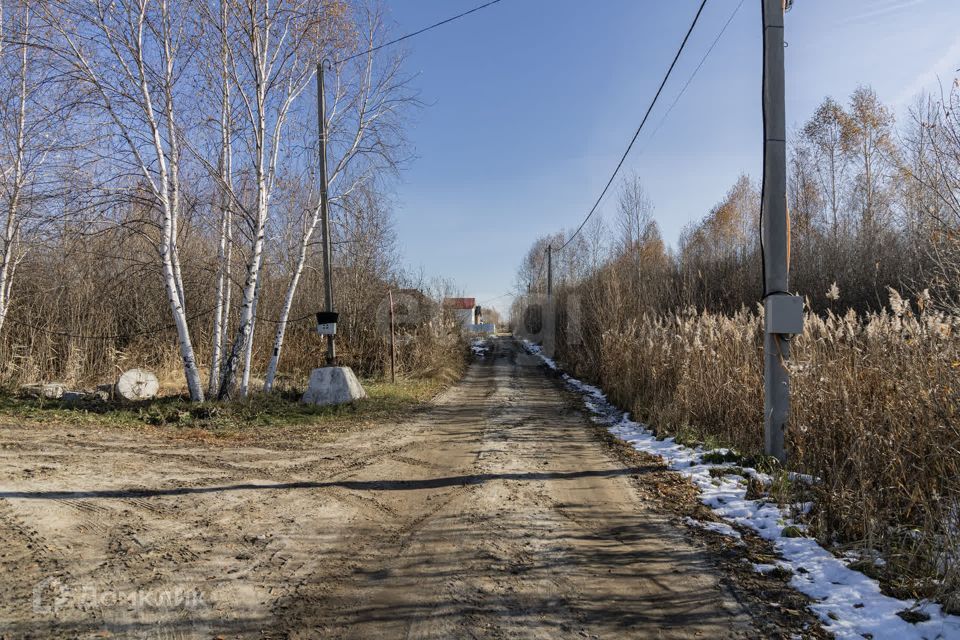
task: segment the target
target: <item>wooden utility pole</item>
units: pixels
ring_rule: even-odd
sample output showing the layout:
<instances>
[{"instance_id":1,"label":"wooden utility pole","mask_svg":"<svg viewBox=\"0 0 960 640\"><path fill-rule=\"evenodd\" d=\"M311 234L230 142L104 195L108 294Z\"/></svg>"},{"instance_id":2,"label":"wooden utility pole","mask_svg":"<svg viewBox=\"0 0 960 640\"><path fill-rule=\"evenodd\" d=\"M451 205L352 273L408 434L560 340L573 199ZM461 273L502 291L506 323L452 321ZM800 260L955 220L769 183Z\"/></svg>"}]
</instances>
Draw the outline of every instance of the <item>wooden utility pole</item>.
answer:
<instances>
[{"instance_id":1,"label":"wooden utility pole","mask_svg":"<svg viewBox=\"0 0 960 640\"><path fill-rule=\"evenodd\" d=\"M786 461L785 428L789 412L789 376L785 365L789 357L790 335L802 332L802 299L789 295L789 237L790 225L786 202L785 80L784 55L784 20L785 0L761 0L763 24L763 89L764 167L762 208L763 293L765 313L764 358L765 415L764 420L765 452L782 462Z\"/></svg>"},{"instance_id":2,"label":"wooden utility pole","mask_svg":"<svg viewBox=\"0 0 960 640\"><path fill-rule=\"evenodd\" d=\"M317 64L317 88L319 144L319 164L321 199L321 219L323 264L325 284L325 311L334 312L332 273L332 256L328 209L328 188L326 166L326 148L327 138L325 114L324 69L325 60ZM327 337L327 366L334 366L336 359L335 335L330 333Z\"/></svg>"}]
</instances>

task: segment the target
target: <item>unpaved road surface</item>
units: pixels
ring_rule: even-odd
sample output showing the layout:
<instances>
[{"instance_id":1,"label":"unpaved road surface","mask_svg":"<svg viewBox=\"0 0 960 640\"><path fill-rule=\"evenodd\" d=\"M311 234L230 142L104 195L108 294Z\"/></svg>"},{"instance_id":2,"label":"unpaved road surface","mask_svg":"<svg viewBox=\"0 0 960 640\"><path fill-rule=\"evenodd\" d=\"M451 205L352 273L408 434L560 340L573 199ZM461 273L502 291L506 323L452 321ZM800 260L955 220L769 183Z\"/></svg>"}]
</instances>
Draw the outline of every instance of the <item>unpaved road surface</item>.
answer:
<instances>
[{"instance_id":1,"label":"unpaved road surface","mask_svg":"<svg viewBox=\"0 0 960 640\"><path fill-rule=\"evenodd\" d=\"M0 427L0 637L291 638L719 638L759 636L747 610L723 584L718 569L684 529L641 498L631 468L614 457L564 391L509 339L498 339L490 356L472 365L464 380L407 423L359 429L295 450L203 445L115 430Z\"/></svg>"}]
</instances>

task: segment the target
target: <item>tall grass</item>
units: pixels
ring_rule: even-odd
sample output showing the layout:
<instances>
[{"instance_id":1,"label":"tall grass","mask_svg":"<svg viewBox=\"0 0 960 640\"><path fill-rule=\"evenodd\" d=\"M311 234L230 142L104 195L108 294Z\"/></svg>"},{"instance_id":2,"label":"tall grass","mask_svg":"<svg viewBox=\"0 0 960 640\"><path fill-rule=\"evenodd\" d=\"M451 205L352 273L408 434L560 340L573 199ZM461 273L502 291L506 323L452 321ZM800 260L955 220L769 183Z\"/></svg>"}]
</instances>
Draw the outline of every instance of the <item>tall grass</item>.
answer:
<instances>
[{"instance_id":1,"label":"tall grass","mask_svg":"<svg viewBox=\"0 0 960 640\"><path fill-rule=\"evenodd\" d=\"M960 586L960 430L956 416L960 386L960 318L928 309L925 296L911 304L891 289L889 307L876 313L807 314L803 335L793 338L790 364L792 405L787 437L791 469L815 475L815 509L807 516L816 535L827 545L881 554L887 563L875 567L902 596L946 595L951 608L960 609L956 594ZM762 310L743 310L732 315L690 311L621 317L619 321L586 319L587 324L619 327L602 333L599 339L577 347L560 345L560 357L602 385L612 398L662 434L732 446L744 454L762 454Z\"/></svg>"}]
</instances>

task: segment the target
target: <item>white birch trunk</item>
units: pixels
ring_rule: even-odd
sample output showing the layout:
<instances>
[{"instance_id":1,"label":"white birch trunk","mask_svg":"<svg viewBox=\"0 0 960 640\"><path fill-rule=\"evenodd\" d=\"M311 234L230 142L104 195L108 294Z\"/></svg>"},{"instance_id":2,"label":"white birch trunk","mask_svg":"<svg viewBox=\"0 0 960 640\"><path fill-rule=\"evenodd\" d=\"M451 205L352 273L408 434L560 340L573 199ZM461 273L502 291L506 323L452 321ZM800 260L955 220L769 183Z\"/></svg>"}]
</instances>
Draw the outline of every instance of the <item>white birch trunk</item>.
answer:
<instances>
[{"instance_id":1,"label":"white birch trunk","mask_svg":"<svg viewBox=\"0 0 960 640\"><path fill-rule=\"evenodd\" d=\"M294 99L302 91L311 75L309 71L301 78L290 77L277 84L276 67L287 36L286 28L274 34L274 14L269 11L261 16L252 15L253 21L249 26L250 48L244 53L250 56L252 99L243 91L244 85L236 78L239 97L243 99L251 130L256 199L254 214L251 218L254 238L248 260L246 280L243 289L238 328L228 356L224 364L218 397L224 399L232 393L241 356L244 360L239 393L245 397L249 386L249 373L256 305L260 289L259 280L263 260L264 244L270 197L274 182L286 116ZM281 91L278 103L271 100L270 91ZM268 111L273 112L272 125L268 125Z\"/></svg>"},{"instance_id":2,"label":"white birch trunk","mask_svg":"<svg viewBox=\"0 0 960 640\"><path fill-rule=\"evenodd\" d=\"M220 238L218 249L219 272L215 295L216 302L208 392L212 397L218 393L221 374L222 356L228 333L231 284L232 234L232 207L230 202L232 182L231 118L229 66L229 51L227 39L227 3L222 1L220 18L222 35L220 56L221 70L221 154L219 166L220 182L219 188L221 217Z\"/></svg>"},{"instance_id":3,"label":"white birch trunk","mask_svg":"<svg viewBox=\"0 0 960 640\"><path fill-rule=\"evenodd\" d=\"M308 245L317 224L317 219L315 215L313 220L301 239L297 261L290 281L287 288L278 324L275 333L273 347L265 378L264 387L264 392L270 392L273 388L286 330L287 323L301 276L306 262Z\"/></svg>"},{"instance_id":4,"label":"white birch trunk","mask_svg":"<svg viewBox=\"0 0 960 640\"><path fill-rule=\"evenodd\" d=\"M22 35L24 43L21 47L20 59L19 98L16 127L15 155L13 161L10 195L7 203L3 239L3 252L0 258L0 330L2 330L9 308L17 248L21 192L24 181L24 166L25 145L24 134L26 123L27 82L28 60L26 41L29 31ZM0 8L0 36L4 35L2 8ZM0 169L6 174L6 168Z\"/></svg>"},{"instance_id":5,"label":"white birch trunk","mask_svg":"<svg viewBox=\"0 0 960 640\"><path fill-rule=\"evenodd\" d=\"M164 176L163 187L166 196L164 200L165 208L169 213L165 216L164 225L165 239L169 234L169 242L164 258L164 274L176 326L185 376L191 399L200 402L204 400L201 378L195 357L185 311L185 295L178 251L178 229L180 202L180 190L179 175L180 157L177 128L174 116L173 79L175 72L173 65L173 56L170 46L172 35L169 30L169 15L164 15L163 43L166 61L165 110L169 150L169 171L164 171L162 162L164 151L157 124L151 120L157 153L161 160L161 171ZM169 10L164 2L164 13ZM147 105L151 104L147 93ZM143 90L146 94L146 83Z\"/></svg>"},{"instance_id":6,"label":"white birch trunk","mask_svg":"<svg viewBox=\"0 0 960 640\"><path fill-rule=\"evenodd\" d=\"M223 307L222 325L220 339L220 347L221 359L223 353L226 349L230 328L231 309L233 285L232 274L233 230L233 212L232 208L227 208L227 215L226 248L225 261L225 286ZM222 361L218 364L222 367Z\"/></svg>"},{"instance_id":7,"label":"white birch trunk","mask_svg":"<svg viewBox=\"0 0 960 640\"><path fill-rule=\"evenodd\" d=\"M175 250L173 244L175 240L174 232L177 213L176 207L164 204L163 243L161 247L161 255L165 285L178 336L179 348L184 368L184 372L191 400L202 403L204 396L201 380L195 357L183 302L183 286L174 262Z\"/></svg>"},{"instance_id":8,"label":"white birch trunk","mask_svg":"<svg viewBox=\"0 0 960 640\"><path fill-rule=\"evenodd\" d=\"M262 260L264 229L261 223L251 253L251 257L248 266L247 280L244 285L238 328L232 346L224 364L218 397L222 399L229 397L233 391L237 369L240 364L240 358L247 352L247 342L252 340L252 334L258 281Z\"/></svg>"},{"instance_id":9,"label":"white birch trunk","mask_svg":"<svg viewBox=\"0 0 960 640\"><path fill-rule=\"evenodd\" d=\"M236 383L235 379L241 356L246 355L248 348L248 342L252 342L256 299L259 292L258 284L262 262L267 212L269 202L267 177L263 167L263 154L262 137L258 136L261 151L258 155L257 164L257 208L255 226L256 235L251 250L247 271L247 276L243 289L238 329L229 354L224 364L218 397L222 399L230 396ZM265 120L262 109L258 120L262 131ZM241 387L241 395L246 391Z\"/></svg>"},{"instance_id":10,"label":"white birch trunk","mask_svg":"<svg viewBox=\"0 0 960 640\"><path fill-rule=\"evenodd\" d=\"M168 179L161 182L164 193L164 209L161 252L165 285L177 331L180 352L187 384L191 400L199 402L205 400L199 371L196 362L185 311L182 279L176 254L176 223L179 212L178 199L175 187L172 194L168 186ZM177 173L179 168L175 156L171 156L170 173Z\"/></svg>"},{"instance_id":11,"label":"white birch trunk","mask_svg":"<svg viewBox=\"0 0 960 640\"><path fill-rule=\"evenodd\" d=\"M2 331L9 307L13 281L14 261L14 254L16 250L17 228L18 189L13 196L7 210L7 220L4 228L3 245L3 253L0 259L0 331Z\"/></svg>"},{"instance_id":12,"label":"white birch trunk","mask_svg":"<svg viewBox=\"0 0 960 640\"><path fill-rule=\"evenodd\" d=\"M251 165L248 174L254 176L255 205L248 210L241 202L241 195L234 193L233 200L253 235L248 257L237 331L224 364L219 397L227 397L237 385L241 393L246 393L249 386L254 321L264 260L264 241L272 192L276 183L278 159L282 150L289 148L284 140L286 119L292 106L314 78L316 61L323 55L322 38L317 40L316 5L305 0L297 12L284 5L258 4L258 11L250 11L247 5L233 14L244 37L236 41L236 52L231 58L231 75L240 106L239 111L247 120L237 131L239 135L249 136L245 145ZM236 380L241 358L244 358L240 384Z\"/></svg>"},{"instance_id":13,"label":"white birch trunk","mask_svg":"<svg viewBox=\"0 0 960 640\"><path fill-rule=\"evenodd\" d=\"M255 328L257 318L256 313L262 281L262 277L259 277L257 286L253 300L250 329L244 356L243 369L240 388L240 396L244 398L247 397L249 390L249 382L252 364L252 356Z\"/></svg>"},{"instance_id":14,"label":"white birch trunk","mask_svg":"<svg viewBox=\"0 0 960 640\"><path fill-rule=\"evenodd\" d=\"M176 330L185 377L192 401L203 401L204 396L185 311L185 298L177 248L177 233L180 209L179 171L180 167L179 138L181 134L174 113L174 88L178 74L175 62L185 23L184 8L167 0L159 0L153 5L136 0L115 0L107 11L99 11L103 6L80 2L72 5L73 15L83 25L81 29L91 29L96 35L80 43L78 32L59 21L58 15L48 13L50 27L56 29L75 72L92 88L91 98L99 97L99 106L111 120L131 159L148 185L161 211L160 237L157 245L164 284ZM149 147L155 157L150 162L143 154ZM136 111L137 119L126 117L126 109ZM45 12L50 9L42 3L37 3Z\"/></svg>"},{"instance_id":15,"label":"white birch trunk","mask_svg":"<svg viewBox=\"0 0 960 640\"><path fill-rule=\"evenodd\" d=\"M21 163L18 157L14 164L14 187L7 208L7 215L4 227L2 256L0 256L0 331L3 328L9 307L12 288L15 263L15 254L17 250L18 221L21 175Z\"/></svg>"},{"instance_id":16,"label":"white birch trunk","mask_svg":"<svg viewBox=\"0 0 960 640\"><path fill-rule=\"evenodd\" d=\"M218 260L219 266L217 283L215 293L215 303L211 358L208 385L208 394L212 396L216 394L218 390L219 374L225 324L225 300L229 265L226 263L227 247L227 238L228 210L224 207L221 212L220 239L218 249Z\"/></svg>"}]
</instances>

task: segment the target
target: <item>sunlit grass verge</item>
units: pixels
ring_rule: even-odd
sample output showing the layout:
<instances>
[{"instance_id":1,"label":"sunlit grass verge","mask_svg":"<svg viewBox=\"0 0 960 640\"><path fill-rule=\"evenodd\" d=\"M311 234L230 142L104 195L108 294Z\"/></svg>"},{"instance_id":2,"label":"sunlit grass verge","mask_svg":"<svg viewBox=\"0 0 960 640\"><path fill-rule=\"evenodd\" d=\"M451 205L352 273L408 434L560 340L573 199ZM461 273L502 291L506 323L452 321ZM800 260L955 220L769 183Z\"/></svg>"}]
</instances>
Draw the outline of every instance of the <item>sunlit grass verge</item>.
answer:
<instances>
[{"instance_id":1,"label":"sunlit grass verge","mask_svg":"<svg viewBox=\"0 0 960 640\"><path fill-rule=\"evenodd\" d=\"M102 428L162 430L175 435L203 439L255 439L301 435L321 435L327 431L337 431L346 427L400 420L425 404L449 383L446 378L400 378L395 384L381 380L362 380L369 398L353 403L335 406L318 406L299 403L300 391L294 390L271 394L252 394L248 399L219 402L192 403L182 397L165 397L139 403L118 403L92 399L68 401L19 397L10 393L0 393L0 424L31 426L68 426Z\"/></svg>"}]
</instances>

